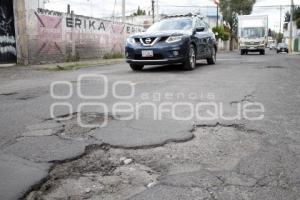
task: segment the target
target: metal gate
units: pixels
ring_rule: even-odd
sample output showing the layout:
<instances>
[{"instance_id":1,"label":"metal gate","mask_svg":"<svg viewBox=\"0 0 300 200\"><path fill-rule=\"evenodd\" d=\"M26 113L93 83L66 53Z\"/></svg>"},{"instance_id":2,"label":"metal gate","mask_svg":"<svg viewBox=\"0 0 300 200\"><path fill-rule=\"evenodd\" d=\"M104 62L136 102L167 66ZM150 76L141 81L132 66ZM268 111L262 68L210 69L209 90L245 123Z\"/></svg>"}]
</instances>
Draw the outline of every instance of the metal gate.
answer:
<instances>
[{"instance_id":1,"label":"metal gate","mask_svg":"<svg viewBox=\"0 0 300 200\"><path fill-rule=\"evenodd\" d=\"M15 63L16 61L16 44L15 35L14 20L13 5L13 1L11 0L0 0L0 64L7 63Z\"/></svg>"},{"instance_id":2,"label":"metal gate","mask_svg":"<svg viewBox=\"0 0 300 200\"><path fill-rule=\"evenodd\" d=\"M299 38L296 38L294 41L294 50L295 52L299 52L300 48L299 40L300 40Z\"/></svg>"}]
</instances>

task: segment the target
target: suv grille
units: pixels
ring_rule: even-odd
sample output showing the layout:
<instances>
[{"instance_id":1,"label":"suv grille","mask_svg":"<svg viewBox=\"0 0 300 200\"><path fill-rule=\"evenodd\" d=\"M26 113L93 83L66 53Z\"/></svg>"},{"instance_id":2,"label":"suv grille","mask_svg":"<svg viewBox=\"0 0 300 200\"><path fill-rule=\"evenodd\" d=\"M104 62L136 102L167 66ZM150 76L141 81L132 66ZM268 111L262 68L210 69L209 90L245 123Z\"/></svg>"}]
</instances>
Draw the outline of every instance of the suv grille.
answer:
<instances>
[{"instance_id":1,"label":"suv grille","mask_svg":"<svg viewBox=\"0 0 300 200\"><path fill-rule=\"evenodd\" d=\"M141 39L144 44L149 45L153 43L156 38L157 37L146 37L148 38L143 38Z\"/></svg>"},{"instance_id":2,"label":"suv grille","mask_svg":"<svg viewBox=\"0 0 300 200\"><path fill-rule=\"evenodd\" d=\"M259 45L261 43L259 42L245 42L246 45Z\"/></svg>"}]
</instances>

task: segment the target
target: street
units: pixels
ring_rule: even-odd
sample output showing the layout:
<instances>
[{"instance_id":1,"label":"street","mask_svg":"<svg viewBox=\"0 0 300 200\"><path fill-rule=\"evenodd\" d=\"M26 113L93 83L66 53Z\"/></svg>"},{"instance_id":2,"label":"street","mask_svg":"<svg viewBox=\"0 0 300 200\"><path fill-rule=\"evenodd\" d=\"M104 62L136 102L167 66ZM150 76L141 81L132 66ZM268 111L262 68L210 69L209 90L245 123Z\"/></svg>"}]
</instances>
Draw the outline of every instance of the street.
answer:
<instances>
[{"instance_id":1,"label":"street","mask_svg":"<svg viewBox=\"0 0 300 200\"><path fill-rule=\"evenodd\" d=\"M0 181L0 199L51 199L156 200L160 199L167 200L199 200L203 199L246 200L296 200L300 198L300 56L287 54L268 50L264 56L255 53L241 56L238 51L218 54L216 65L208 65L201 60L194 71L184 71L178 66L166 66L146 67L143 71L133 72L126 63L122 64L82 68L72 71L50 71L20 66L0 69ZM260 106L258 119L252 120L244 115L229 119L251 103ZM216 106L218 118L205 119L196 117L195 110L199 103L213 103L200 108L201 114L211 116L211 104ZM104 98L95 99L88 96L102 94L107 88L107 93ZM114 109L123 102L123 108L115 113ZM107 125L101 127L92 126L99 123ZM105 77L100 82L93 79Z\"/></svg>"}]
</instances>

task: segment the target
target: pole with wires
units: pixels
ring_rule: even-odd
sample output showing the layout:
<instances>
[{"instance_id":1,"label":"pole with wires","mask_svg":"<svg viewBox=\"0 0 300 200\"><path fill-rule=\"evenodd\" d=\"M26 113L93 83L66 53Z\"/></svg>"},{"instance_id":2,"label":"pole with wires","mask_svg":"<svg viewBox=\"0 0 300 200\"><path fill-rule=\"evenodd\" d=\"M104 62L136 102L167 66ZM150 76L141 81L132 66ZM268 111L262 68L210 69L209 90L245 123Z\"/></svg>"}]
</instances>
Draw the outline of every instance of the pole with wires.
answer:
<instances>
[{"instance_id":1,"label":"pole with wires","mask_svg":"<svg viewBox=\"0 0 300 200\"><path fill-rule=\"evenodd\" d=\"M292 53L293 49L292 50L293 35L293 22L294 6L294 2L295 1L291 0L291 9L290 13L291 11L290 18L290 30L289 45L289 52Z\"/></svg>"},{"instance_id":2,"label":"pole with wires","mask_svg":"<svg viewBox=\"0 0 300 200\"><path fill-rule=\"evenodd\" d=\"M156 21L159 21L160 18L159 13L159 0L156 0Z\"/></svg>"},{"instance_id":3,"label":"pole with wires","mask_svg":"<svg viewBox=\"0 0 300 200\"><path fill-rule=\"evenodd\" d=\"M152 0L152 15L153 25L155 22L155 10L154 5L155 7L155 2L156 1Z\"/></svg>"},{"instance_id":4,"label":"pole with wires","mask_svg":"<svg viewBox=\"0 0 300 200\"><path fill-rule=\"evenodd\" d=\"M282 27L282 9L283 9L281 4L279 10L280 8L280 22L279 33L281 33Z\"/></svg>"},{"instance_id":5,"label":"pole with wires","mask_svg":"<svg viewBox=\"0 0 300 200\"><path fill-rule=\"evenodd\" d=\"M216 27L220 26L219 25L219 8L220 0L214 0L214 2L217 6L217 11L216 15L217 15Z\"/></svg>"},{"instance_id":6,"label":"pole with wires","mask_svg":"<svg viewBox=\"0 0 300 200\"><path fill-rule=\"evenodd\" d=\"M125 23L126 22L125 9L125 0L122 0L122 22Z\"/></svg>"}]
</instances>

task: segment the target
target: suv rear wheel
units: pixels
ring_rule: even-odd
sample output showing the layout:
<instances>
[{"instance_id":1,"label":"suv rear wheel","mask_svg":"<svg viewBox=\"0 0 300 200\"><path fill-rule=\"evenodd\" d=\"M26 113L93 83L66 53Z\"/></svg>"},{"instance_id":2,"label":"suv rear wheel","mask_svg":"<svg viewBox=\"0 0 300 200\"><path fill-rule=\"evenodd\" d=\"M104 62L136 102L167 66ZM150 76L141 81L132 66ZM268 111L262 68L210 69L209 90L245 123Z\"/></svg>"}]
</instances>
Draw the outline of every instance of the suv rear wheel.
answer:
<instances>
[{"instance_id":1,"label":"suv rear wheel","mask_svg":"<svg viewBox=\"0 0 300 200\"><path fill-rule=\"evenodd\" d=\"M131 69L134 71L141 71L142 70L144 66L142 65L130 64Z\"/></svg>"},{"instance_id":2,"label":"suv rear wheel","mask_svg":"<svg viewBox=\"0 0 300 200\"><path fill-rule=\"evenodd\" d=\"M214 65L216 62L216 51L214 47L212 50L212 52L211 57L207 58L207 63L210 65Z\"/></svg>"},{"instance_id":3,"label":"suv rear wheel","mask_svg":"<svg viewBox=\"0 0 300 200\"><path fill-rule=\"evenodd\" d=\"M194 70L196 65L196 53L195 49L193 45L190 45L189 54L187 58L186 59L186 60L183 65L183 69L186 70L191 71L189 70Z\"/></svg>"}]
</instances>

